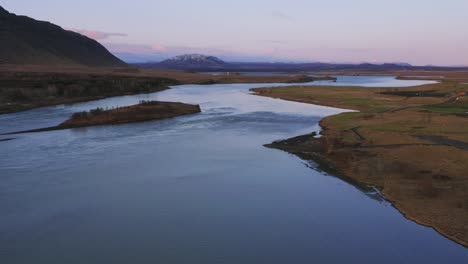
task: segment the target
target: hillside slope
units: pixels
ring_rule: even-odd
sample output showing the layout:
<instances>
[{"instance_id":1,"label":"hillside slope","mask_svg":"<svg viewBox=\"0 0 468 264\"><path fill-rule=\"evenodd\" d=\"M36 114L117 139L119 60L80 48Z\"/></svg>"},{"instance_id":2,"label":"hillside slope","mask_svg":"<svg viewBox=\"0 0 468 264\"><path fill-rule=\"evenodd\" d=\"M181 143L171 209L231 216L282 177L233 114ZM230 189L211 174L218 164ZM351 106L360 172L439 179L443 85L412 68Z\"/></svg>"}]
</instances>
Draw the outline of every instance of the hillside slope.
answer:
<instances>
[{"instance_id":1,"label":"hillside slope","mask_svg":"<svg viewBox=\"0 0 468 264\"><path fill-rule=\"evenodd\" d=\"M57 64L64 65L78 65L104 67L126 66L126 64L117 58L96 41L74 32L65 30L58 26L48 22L38 21L25 16L18 16L7 11L0 6L0 64L43 65Z\"/></svg>"}]
</instances>

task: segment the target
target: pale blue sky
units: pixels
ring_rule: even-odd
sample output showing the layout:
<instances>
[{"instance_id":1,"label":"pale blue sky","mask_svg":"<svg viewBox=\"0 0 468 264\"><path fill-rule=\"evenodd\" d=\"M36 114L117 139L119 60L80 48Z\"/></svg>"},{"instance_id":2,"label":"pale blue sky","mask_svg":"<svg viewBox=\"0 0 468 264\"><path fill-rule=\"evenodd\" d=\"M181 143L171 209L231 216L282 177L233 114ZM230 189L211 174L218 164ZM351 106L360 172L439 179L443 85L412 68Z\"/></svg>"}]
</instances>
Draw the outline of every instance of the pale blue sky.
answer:
<instances>
[{"instance_id":1,"label":"pale blue sky","mask_svg":"<svg viewBox=\"0 0 468 264\"><path fill-rule=\"evenodd\" d=\"M391 0L329 0L325 1L301 0L240 0L232 1L210 0L187 1L177 0L166 1L152 0L82 0L78 1L56 0L0 0L1 5L11 12L53 22L65 28L78 30L97 39L112 51L132 53L142 58L159 58L187 52L200 52L216 55L228 60L309 61L338 62L407 62L419 65L433 64L444 65L468 65L468 0Z\"/></svg>"}]
</instances>

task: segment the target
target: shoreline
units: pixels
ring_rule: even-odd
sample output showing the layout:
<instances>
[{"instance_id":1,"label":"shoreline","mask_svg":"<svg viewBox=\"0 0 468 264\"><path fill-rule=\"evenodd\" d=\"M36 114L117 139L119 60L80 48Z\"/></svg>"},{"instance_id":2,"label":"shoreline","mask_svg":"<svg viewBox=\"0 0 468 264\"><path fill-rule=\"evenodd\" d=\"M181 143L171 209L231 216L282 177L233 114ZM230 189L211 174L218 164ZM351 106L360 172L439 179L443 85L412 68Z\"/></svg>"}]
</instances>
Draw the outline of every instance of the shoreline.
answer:
<instances>
[{"instance_id":1,"label":"shoreline","mask_svg":"<svg viewBox=\"0 0 468 264\"><path fill-rule=\"evenodd\" d=\"M180 84L177 80L163 77L139 77L133 76L100 74L40 73L10 73L0 72L0 114L14 113L42 107L83 102L103 99L112 97L157 92L166 90L168 86Z\"/></svg>"},{"instance_id":2,"label":"shoreline","mask_svg":"<svg viewBox=\"0 0 468 264\"><path fill-rule=\"evenodd\" d=\"M35 105L27 106L23 107L23 105L20 110L12 110L14 109L8 110L0 110L0 115L17 113L26 111L33 110L45 107L51 107L65 105L69 105L88 102L95 101L112 98L115 97L127 96L145 94L149 94L162 91L169 89L171 89L166 87L167 88L161 88L160 90L152 92L146 93L125 93L117 95L107 96L99 96L87 98L80 98L60 100L59 102L42 103Z\"/></svg>"},{"instance_id":3,"label":"shoreline","mask_svg":"<svg viewBox=\"0 0 468 264\"><path fill-rule=\"evenodd\" d=\"M372 108L366 107L352 107L346 103L335 101L330 94L300 94L298 88L289 94L285 87L275 88L259 88L251 89L257 96L264 96L305 103L349 109L359 110L361 112L347 112L336 115L327 116L320 121L321 133L322 137L316 139L313 134L299 136L288 139L276 141L264 146L281 150L297 156L303 160L312 161L318 164L320 169L348 181L357 182L359 186L363 185L378 187L381 193L404 217L421 225L432 228L445 237L463 246L468 248L468 233L464 225L468 210L454 198L443 189L439 190L439 186L462 189L457 194L467 198L465 187L466 179L460 183L460 169L456 168L447 172L434 175L429 172L434 166L430 164L419 164L411 160L407 161L398 157L399 153L406 152L424 153L430 151L436 152L436 149L453 152L454 145L428 143L420 139L411 139L411 144L397 144L402 135L397 133L391 138L384 138L391 134L386 131L383 139L378 137L373 138L374 134L383 132L375 132L366 128L355 127L354 120L358 123L366 123L370 126L394 116L414 115L419 113L411 108L423 107L429 100L420 100L423 105L415 105L396 114L386 110L389 113L376 114ZM425 177L426 174L439 177L428 182L418 180L418 173ZM416 89L426 89L430 84L420 87L398 88L407 90ZM340 119L350 119L354 122L340 121ZM345 92L361 89L357 87ZM361 132L369 139L362 138ZM462 153L462 149L457 149L458 153ZM381 178L374 176L384 174ZM348 127L341 127L344 123ZM450 219L443 220L445 216ZM385 100L390 100L386 95ZM396 162L401 167L395 166ZM452 204L456 203L456 209ZM310 85L311 90L315 87ZM326 93L325 89L320 91Z\"/></svg>"},{"instance_id":4,"label":"shoreline","mask_svg":"<svg viewBox=\"0 0 468 264\"><path fill-rule=\"evenodd\" d=\"M65 67L42 67L31 65L20 66L14 65L0 65L0 115L25 111L41 107L84 102L120 96L151 93L169 89L168 86L190 84L204 84L261 83L288 83L292 84L326 80L333 81L337 78L330 76L394 76L398 79L407 80L457 81L461 83L468 82L468 71L441 70L427 71L416 70L408 71L370 71L356 70L301 72L292 72L289 76L274 75L266 76L244 75L209 75L179 70L136 68L129 69L111 68Z\"/></svg>"},{"instance_id":5,"label":"shoreline","mask_svg":"<svg viewBox=\"0 0 468 264\"><path fill-rule=\"evenodd\" d=\"M365 189L374 188L378 189L382 197L387 201L400 213L407 219L425 227L431 228L445 237L456 243L468 248L468 241L460 239L447 233L444 230L423 221L413 216L408 212L400 207L397 201L393 200L384 194L382 186L377 185L373 185L358 181L351 176L348 175L339 170L334 162L326 157L326 154L322 153L318 150L308 153L282 147L279 143L286 143L299 137L309 136L312 134L307 134L283 140L279 140L263 146L280 150L296 156L305 161L312 161L317 164L317 169L326 173L337 177L346 182L355 186L360 189L364 188ZM327 128L320 125L324 132ZM320 143L318 139L316 143Z\"/></svg>"},{"instance_id":6,"label":"shoreline","mask_svg":"<svg viewBox=\"0 0 468 264\"><path fill-rule=\"evenodd\" d=\"M188 84L200 84L204 85L230 83L301 83L325 80L335 81L336 78L327 76L311 77L302 75L284 76L246 76L242 75L214 76L170 70L144 71L131 72L127 73L118 71L84 71L42 72L0 71L0 115L25 111L41 107L84 102L109 98L117 96L121 96L152 93L170 89L168 86Z\"/></svg>"}]
</instances>

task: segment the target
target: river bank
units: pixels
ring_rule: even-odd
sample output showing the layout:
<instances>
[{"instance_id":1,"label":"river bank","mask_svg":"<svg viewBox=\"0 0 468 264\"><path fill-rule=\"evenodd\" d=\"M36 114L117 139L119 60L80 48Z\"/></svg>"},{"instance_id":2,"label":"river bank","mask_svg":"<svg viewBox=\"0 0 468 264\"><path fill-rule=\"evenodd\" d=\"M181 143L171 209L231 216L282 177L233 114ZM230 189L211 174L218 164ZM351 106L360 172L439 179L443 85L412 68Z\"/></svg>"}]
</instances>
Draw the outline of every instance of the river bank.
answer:
<instances>
[{"instance_id":1,"label":"river bank","mask_svg":"<svg viewBox=\"0 0 468 264\"><path fill-rule=\"evenodd\" d=\"M167 86L181 84L173 79L163 77L159 78L127 76L119 76L102 74L56 73L6 73L4 72L0 74L0 114L11 113L32 109L45 106L83 102L118 96L156 92L166 90Z\"/></svg>"},{"instance_id":2,"label":"river bank","mask_svg":"<svg viewBox=\"0 0 468 264\"><path fill-rule=\"evenodd\" d=\"M290 76L254 76L230 75L211 76L188 72L168 70L112 69L93 69L89 68L77 69L59 69L27 68L21 68L5 69L0 66L0 114L11 113L47 106L83 102L118 96L157 92L165 90L171 85L190 84L246 83L299 83L328 80L336 80L336 78L327 76L311 77L299 74Z\"/></svg>"},{"instance_id":3,"label":"river bank","mask_svg":"<svg viewBox=\"0 0 468 264\"><path fill-rule=\"evenodd\" d=\"M468 247L468 229L466 221L468 217L468 166L465 161L468 157L468 153L465 148L468 137L467 123L468 101L465 97L457 97L457 93L468 90L468 86L450 82L405 88L383 88L304 86L266 88L252 89L257 95L307 103L351 109L359 111L330 116L321 120L322 135L319 139L311 135L274 142L266 146L286 151L307 160L315 161L333 172L349 178L359 183L379 187L386 198L407 217L421 224L432 227L445 236L463 245Z\"/></svg>"}]
</instances>

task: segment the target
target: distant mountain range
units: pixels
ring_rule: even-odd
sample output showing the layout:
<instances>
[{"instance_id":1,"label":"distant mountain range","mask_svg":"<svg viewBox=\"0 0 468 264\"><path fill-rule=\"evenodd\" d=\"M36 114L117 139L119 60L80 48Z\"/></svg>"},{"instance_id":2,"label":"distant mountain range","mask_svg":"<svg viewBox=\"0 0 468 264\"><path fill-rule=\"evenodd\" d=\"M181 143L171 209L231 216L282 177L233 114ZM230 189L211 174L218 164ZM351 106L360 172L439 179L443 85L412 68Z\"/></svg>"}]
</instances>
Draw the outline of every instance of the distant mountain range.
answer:
<instances>
[{"instance_id":1,"label":"distant mountain range","mask_svg":"<svg viewBox=\"0 0 468 264\"><path fill-rule=\"evenodd\" d=\"M37 20L24 16L18 16L7 11L0 6L0 64L57 66L58 65L76 65L96 67L120 67L128 65L109 52L106 48L96 41L73 31L69 31L51 23ZM359 70L370 71L405 70L467 69L467 67L413 66L406 63L396 63L374 64L367 63L357 64L337 64L316 62L312 63L289 63L241 62L226 62L216 57L198 54L185 54L160 62L138 63L133 65L150 68L177 69L195 71L315 71ZM131 59L133 54L122 54Z\"/></svg>"},{"instance_id":2,"label":"distant mountain range","mask_svg":"<svg viewBox=\"0 0 468 264\"><path fill-rule=\"evenodd\" d=\"M213 68L224 67L226 63L218 58L213 56L209 56L198 54L184 54L186 55L182 55L169 59L165 60L159 63L160 66L171 68L202 68L206 67L209 68Z\"/></svg>"},{"instance_id":3,"label":"distant mountain range","mask_svg":"<svg viewBox=\"0 0 468 264\"><path fill-rule=\"evenodd\" d=\"M356 64L346 63L340 64L315 62L311 63L286 63L246 62L225 62L218 58L211 56L196 54L181 55L161 62L135 63L137 66L149 68L159 68L174 69L196 71L229 71L233 72L252 71L336 71L346 70L375 71L406 70L423 70L446 69L467 69L464 67L448 67L426 66L413 66L407 63L392 63L376 64L366 63Z\"/></svg>"},{"instance_id":4,"label":"distant mountain range","mask_svg":"<svg viewBox=\"0 0 468 264\"><path fill-rule=\"evenodd\" d=\"M89 38L74 32L65 30L58 26L48 22L38 21L25 16L18 16L7 11L0 6L0 64L33 65L78 65L104 67L114 67L125 66L125 63L113 55L105 48L95 40Z\"/></svg>"}]
</instances>

